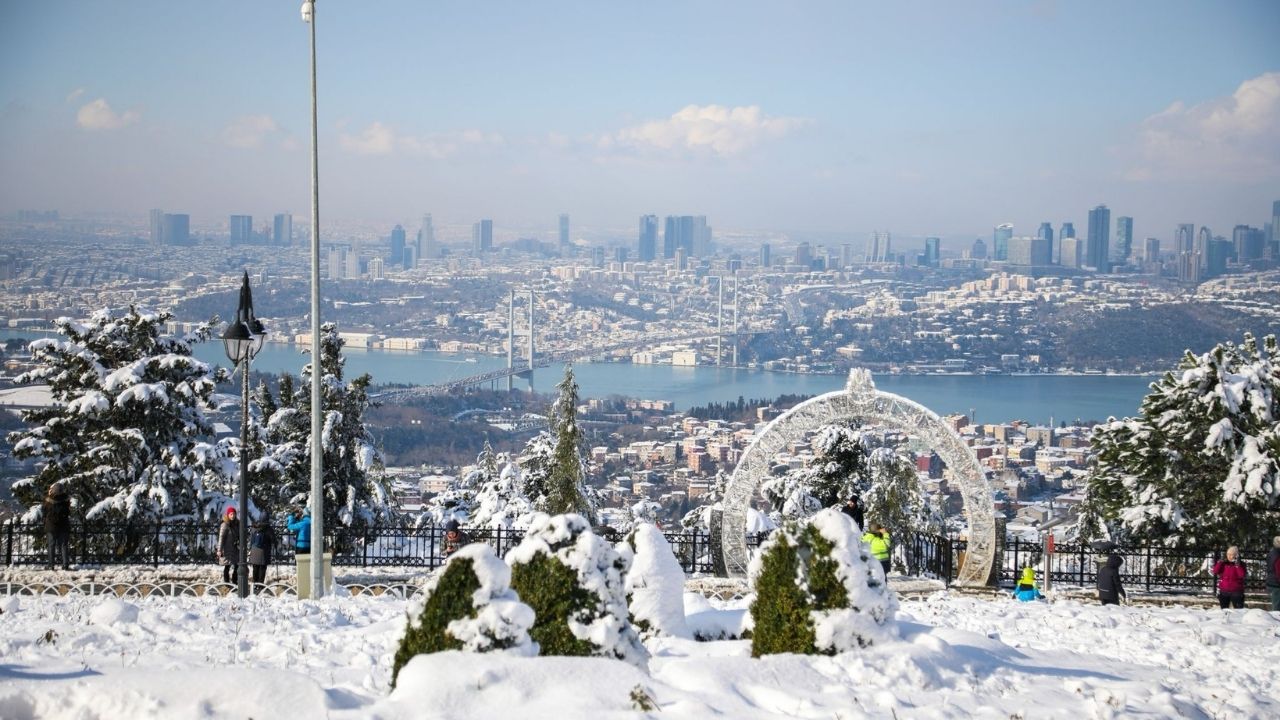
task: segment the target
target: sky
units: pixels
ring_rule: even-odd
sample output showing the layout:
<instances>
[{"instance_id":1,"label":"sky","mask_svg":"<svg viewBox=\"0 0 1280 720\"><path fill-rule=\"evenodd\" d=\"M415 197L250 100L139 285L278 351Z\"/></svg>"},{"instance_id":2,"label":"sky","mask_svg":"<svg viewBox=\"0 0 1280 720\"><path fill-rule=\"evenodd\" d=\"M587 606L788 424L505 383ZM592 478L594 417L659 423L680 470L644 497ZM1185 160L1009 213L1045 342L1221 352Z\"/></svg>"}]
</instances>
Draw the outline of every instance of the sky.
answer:
<instances>
[{"instance_id":1,"label":"sky","mask_svg":"<svg viewBox=\"0 0 1280 720\"><path fill-rule=\"evenodd\" d=\"M860 233L881 228L905 235L989 236L993 225L1011 221L1017 234L1033 234L1041 221L1085 227L1089 209L1100 203L1135 219L1135 235L1171 238L1175 224L1189 221L1227 235L1237 222L1262 226L1280 195L1280 4L1271 0L1220 2L815 2L462 2L319 0L317 10L321 217L417 225L427 211L442 225L494 218L497 235L510 228L554 229L558 213L570 213L576 227L632 228L641 214L701 214L718 230ZM289 211L304 225L310 202L309 36L296 0L44 2L0 2L0 212L57 208L65 215L105 211L141 217L152 207L191 214L193 225L225 224L230 213L252 213L259 226L274 212Z\"/></svg>"}]
</instances>

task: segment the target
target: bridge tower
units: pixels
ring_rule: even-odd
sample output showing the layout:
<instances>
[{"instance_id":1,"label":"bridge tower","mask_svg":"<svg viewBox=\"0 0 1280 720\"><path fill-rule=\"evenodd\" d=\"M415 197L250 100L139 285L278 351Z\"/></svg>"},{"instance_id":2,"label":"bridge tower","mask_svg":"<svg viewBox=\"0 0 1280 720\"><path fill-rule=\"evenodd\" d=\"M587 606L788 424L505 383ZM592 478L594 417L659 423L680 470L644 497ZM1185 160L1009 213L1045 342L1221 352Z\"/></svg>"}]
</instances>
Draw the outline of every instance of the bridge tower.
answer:
<instances>
[{"instance_id":1,"label":"bridge tower","mask_svg":"<svg viewBox=\"0 0 1280 720\"><path fill-rule=\"evenodd\" d=\"M738 271L735 269L733 273L733 311L732 330L733 338L732 361L733 367L738 367L739 361L738 355L740 340L739 334L740 330L739 319L739 282Z\"/></svg>"},{"instance_id":2,"label":"bridge tower","mask_svg":"<svg viewBox=\"0 0 1280 720\"><path fill-rule=\"evenodd\" d=\"M723 327L724 274L718 275L717 326L716 349L717 347L716 366L718 367L722 365L723 354L722 353Z\"/></svg>"},{"instance_id":3,"label":"bridge tower","mask_svg":"<svg viewBox=\"0 0 1280 720\"><path fill-rule=\"evenodd\" d=\"M529 289L529 330L527 348L528 358L528 367L529 391L532 395L534 391L533 378L535 364L534 341L535 326L534 321L534 312L535 290Z\"/></svg>"},{"instance_id":4,"label":"bridge tower","mask_svg":"<svg viewBox=\"0 0 1280 720\"><path fill-rule=\"evenodd\" d=\"M514 347L515 335L514 331L515 313L515 291L513 287L509 291L509 313L507 367L509 372L507 376L507 389L509 393L513 391L514 373Z\"/></svg>"}]
</instances>

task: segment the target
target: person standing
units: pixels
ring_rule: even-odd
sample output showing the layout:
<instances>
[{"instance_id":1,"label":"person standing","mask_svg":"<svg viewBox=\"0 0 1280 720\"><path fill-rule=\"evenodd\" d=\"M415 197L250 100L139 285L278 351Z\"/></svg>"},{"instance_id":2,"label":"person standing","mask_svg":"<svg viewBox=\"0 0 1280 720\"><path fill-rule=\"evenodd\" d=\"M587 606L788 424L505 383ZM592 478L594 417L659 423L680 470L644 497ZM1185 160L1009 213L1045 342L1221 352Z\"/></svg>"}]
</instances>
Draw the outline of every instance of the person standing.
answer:
<instances>
[{"instance_id":1,"label":"person standing","mask_svg":"<svg viewBox=\"0 0 1280 720\"><path fill-rule=\"evenodd\" d=\"M451 519L446 523L443 550L443 557L446 559L463 547L471 542L467 534L461 531L459 524L455 519Z\"/></svg>"},{"instance_id":2,"label":"person standing","mask_svg":"<svg viewBox=\"0 0 1280 720\"><path fill-rule=\"evenodd\" d=\"M1103 605L1118 605L1122 597L1127 600L1127 595L1121 583L1120 570L1123 560L1120 555L1112 551L1098 572L1097 577L1097 586L1099 602Z\"/></svg>"},{"instance_id":3,"label":"person standing","mask_svg":"<svg viewBox=\"0 0 1280 720\"><path fill-rule=\"evenodd\" d=\"M842 512L852 518L860 530L864 528L864 513L860 499L857 495L852 495L842 506Z\"/></svg>"},{"instance_id":4,"label":"person standing","mask_svg":"<svg viewBox=\"0 0 1280 720\"><path fill-rule=\"evenodd\" d=\"M310 553L311 543L311 520L309 508L296 509L287 523L287 529L295 534L295 555L306 555Z\"/></svg>"},{"instance_id":5,"label":"person standing","mask_svg":"<svg viewBox=\"0 0 1280 720\"><path fill-rule=\"evenodd\" d=\"M268 518L264 512L263 516L255 525L249 543L248 563L251 567L252 573L251 577L254 584L262 584L265 580L267 568L271 561L274 542L274 533Z\"/></svg>"},{"instance_id":6,"label":"person standing","mask_svg":"<svg viewBox=\"0 0 1280 720\"><path fill-rule=\"evenodd\" d=\"M223 568L223 582L234 584L238 583L239 536L236 509L232 507L227 507L219 531L217 551L217 557Z\"/></svg>"},{"instance_id":7,"label":"person standing","mask_svg":"<svg viewBox=\"0 0 1280 720\"><path fill-rule=\"evenodd\" d=\"M1273 543L1266 560L1266 584L1270 599L1270 608L1272 612L1280 611L1280 535L1273 537Z\"/></svg>"},{"instance_id":8,"label":"person standing","mask_svg":"<svg viewBox=\"0 0 1280 720\"><path fill-rule=\"evenodd\" d=\"M889 531L877 522L872 522L868 531L862 536L862 540L870 546L871 553L880 563L887 578L890 567L891 542Z\"/></svg>"},{"instance_id":9,"label":"person standing","mask_svg":"<svg viewBox=\"0 0 1280 720\"><path fill-rule=\"evenodd\" d=\"M48 569L54 570L56 558L60 555L64 571L69 569L68 552L71 518L70 497L60 482L51 483L42 505L42 512L49 556Z\"/></svg>"},{"instance_id":10,"label":"person standing","mask_svg":"<svg viewBox=\"0 0 1280 720\"><path fill-rule=\"evenodd\" d=\"M1220 607L1224 609L1230 607L1240 609L1244 607L1244 597L1246 569L1243 563L1239 559L1239 551L1237 546L1232 546L1227 549L1225 558L1217 561L1213 567L1213 574L1219 578L1218 584Z\"/></svg>"},{"instance_id":11,"label":"person standing","mask_svg":"<svg viewBox=\"0 0 1280 720\"><path fill-rule=\"evenodd\" d=\"M1041 599L1042 597L1035 584L1035 572L1033 568L1028 566L1024 568L1023 572L1014 592L1014 597L1020 601L1029 602Z\"/></svg>"}]
</instances>

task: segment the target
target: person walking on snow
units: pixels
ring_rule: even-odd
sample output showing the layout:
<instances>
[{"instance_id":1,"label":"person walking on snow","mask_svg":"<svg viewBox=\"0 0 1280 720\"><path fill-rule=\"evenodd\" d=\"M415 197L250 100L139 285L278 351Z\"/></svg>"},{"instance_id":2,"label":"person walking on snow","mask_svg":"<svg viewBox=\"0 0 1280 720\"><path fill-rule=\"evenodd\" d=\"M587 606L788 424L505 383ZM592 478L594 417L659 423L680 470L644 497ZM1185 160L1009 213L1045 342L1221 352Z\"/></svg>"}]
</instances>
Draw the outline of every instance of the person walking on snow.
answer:
<instances>
[{"instance_id":1,"label":"person walking on snow","mask_svg":"<svg viewBox=\"0 0 1280 720\"><path fill-rule=\"evenodd\" d=\"M1097 579L1098 598L1102 605L1117 605L1123 596L1127 601L1127 595L1122 585L1119 570L1123 562L1119 554L1113 551L1109 554L1103 566L1099 568Z\"/></svg>"},{"instance_id":2,"label":"person walking on snow","mask_svg":"<svg viewBox=\"0 0 1280 720\"><path fill-rule=\"evenodd\" d=\"M42 505L42 512L49 556L48 569L54 570L56 558L60 555L64 570L69 570L68 555L68 547L70 534L71 512L69 495L59 481L51 484Z\"/></svg>"},{"instance_id":3,"label":"person walking on snow","mask_svg":"<svg viewBox=\"0 0 1280 720\"><path fill-rule=\"evenodd\" d=\"M306 555L310 553L311 543L311 520L309 507L296 510L287 523L287 529L295 534L295 555Z\"/></svg>"},{"instance_id":4,"label":"person walking on snow","mask_svg":"<svg viewBox=\"0 0 1280 720\"><path fill-rule=\"evenodd\" d=\"M235 507L227 507L219 531L217 550L217 558L223 567L223 582L234 584L238 583L239 532Z\"/></svg>"},{"instance_id":5,"label":"person walking on snow","mask_svg":"<svg viewBox=\"0 0 1280 720\"><path fill-rule=\"evenodd\" d=\"M891 541L889 531L877 522L872 522L869 529L862 537L862 541L869 545L872 554L880 563L887 578L890 567L890 561Z\"/></svg>"},{"instance_id":6,"label":"person walking on snow","mask_svg":"<svg viewBox=\"0 0 1280 720\"><path fill-rule=\"evenodd\" d=\"M1273 543L1266 560L1266 584L1270 599L1270 608L1272 612L1280 611L1280 535L1273 537Z\"/></svg>"},{"instance_id":7,"label":"person walking on snow","mask_svg":"<svg viewBox=\"0 0 1280 720\"><path fill-rule=\"evenodd\" d=\"M1015 598L1020 601L1027 602L1038 600L1043 597L1036 588L1035 583L1035 573L1032 567L1025 567L1013 594Z\"/></svg>"},{"instance_id":8,"label":"person walking on snow","mask_svg":"<svg viewBox=\"0 0 1280 720\"><path fill-rule=\"evenodd\" d=\"M249 540L248 564L250 565L252 574L251 579L254 584L262 584L265 579L267 567L270 563L275 537L268 518L264 512L263 517L256 523Z\"/></svg>"},{"instance_id":9,"label":"person walking on snow","mask_svg":"<svg viewBox=\"0 0 1280 720\"><path fill-rule=\"evenodd\" d=\"M1231 607L1238 609L1242 609L1244 605L1244 595L1246 572L1245 565L1239 559L1239 551L1237 546L1232 546L1227 549L1225 559L1220 559L1214 564L1212 573L1219 578L1218 586L1220 607L1224 609Z\"/></svg>"}]
</instances>

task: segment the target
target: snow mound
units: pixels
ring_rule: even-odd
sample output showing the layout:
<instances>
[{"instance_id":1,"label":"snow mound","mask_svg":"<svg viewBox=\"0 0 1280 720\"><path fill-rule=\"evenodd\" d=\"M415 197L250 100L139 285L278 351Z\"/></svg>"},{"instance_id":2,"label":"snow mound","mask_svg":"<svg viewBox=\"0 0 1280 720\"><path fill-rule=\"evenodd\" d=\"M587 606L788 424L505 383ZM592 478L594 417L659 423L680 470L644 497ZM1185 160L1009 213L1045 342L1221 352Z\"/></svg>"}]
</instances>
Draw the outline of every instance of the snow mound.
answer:
<instances>
[{"instance_id":1,"label":"snow mound","mask_svg":"<svg viewBox=\"0 0 1280 720\"><path fill-rule=\"evenodd\" d=\"M626 590L631 616L641 628L642 637L653 635L668 635L684 638L691 637L685 621L684 590L685 575L668 542L658 528L650 523L637 523L630 540L634 547L634 556L626 578Z\"/></svg>"},{"instance_id":2,"label":"snow mound","mask_svg":"<svg viewBox=\"0 0 1280 720\"><path fill-rule=\"evenodd\" d=\"M98 625L109 626L119 624L134 624L138 621L139 607L118 598L106 598L90 611L90 621Z\"/></svg>"}]
</instances>

